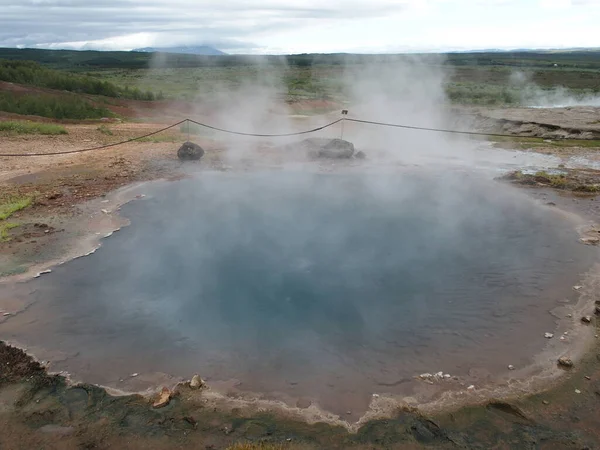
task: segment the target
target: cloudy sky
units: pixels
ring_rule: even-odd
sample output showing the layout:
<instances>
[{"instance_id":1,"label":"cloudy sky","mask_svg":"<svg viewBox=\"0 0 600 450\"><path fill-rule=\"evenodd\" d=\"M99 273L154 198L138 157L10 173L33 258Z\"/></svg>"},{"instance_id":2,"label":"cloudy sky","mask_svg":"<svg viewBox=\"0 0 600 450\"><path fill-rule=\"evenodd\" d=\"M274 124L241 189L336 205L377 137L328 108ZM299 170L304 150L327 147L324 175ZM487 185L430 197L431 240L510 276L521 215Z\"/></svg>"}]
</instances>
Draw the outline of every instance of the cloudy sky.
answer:
<instances>
[{"instance_id":1,"label":"cloudy sky","mask_svg":"<svg viewBox=\"0 0 600 450\"><path fill-rule=\"evenodd\" d=\"M379 52L428 51L498 48L537 48L600 47L600 0L233 0L0 0L0 47L24 47L127 50L148 46L211 45L230 53Z\"/></svg>"}]
</instances>

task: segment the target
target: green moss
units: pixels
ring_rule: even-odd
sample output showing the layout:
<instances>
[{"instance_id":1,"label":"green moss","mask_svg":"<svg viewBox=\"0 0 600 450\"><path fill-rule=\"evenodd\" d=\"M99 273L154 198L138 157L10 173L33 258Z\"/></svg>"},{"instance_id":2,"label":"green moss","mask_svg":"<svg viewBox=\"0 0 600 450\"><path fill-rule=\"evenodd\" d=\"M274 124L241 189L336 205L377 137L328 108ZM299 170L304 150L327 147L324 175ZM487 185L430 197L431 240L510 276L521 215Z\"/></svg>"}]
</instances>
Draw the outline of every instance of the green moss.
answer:
<instances>
[{"instance_id":1,"label":"green moss","mask_svg":"<svg viewBox=\"0 0 600 450\"><path fill-rule=\"evenodd\" d=\"M550 174L545 171L540 171L535 174L536 181L546 184L548 184L553 187L559 189L565 189L568 184L568 180L564 175L560 174Z\"/></svg>"},{"instance_id":2,"label":"green moss","mask_svg":"<svg viewBox=\"0 0 600 450\"><path fill-rule=\"evenodd\" d=\"M33 197L14 197L4 200L0 205L0 220L5 220L10 217L14 213L26 208L33 203Z\"/></svg>"},{"instance_id":3,"label":"green moss","mask_svg":"<svg viewBox=\"0 0 600 450\"><path fill-rule=\"evenodd\" d=\"M103 134L109 136L113 136L113 132L105 125L102 125L98 127L97 130L98 131Z\"/></svg>"},{"instance_id":4,"label":"green moss","mask_svg":"<svg viewBox=\"0 0 600 450\"><path fill-rule=\"evenodd\" d=\"M489 137L490 142L503 143L510 143L516 148L520 149L541 148L571 148L576 147L587 148L600 148L600 140L567 139L559 139L553 140L535 137L528 138L503 136L493 136Z\"/></svg>"},{"instance_id":5,"label":"green moss","mask_svg":"<svg viewBox=\"0 0 600 450\"><path fill-rule=\"evenodd\" d=\"M6 222L2 221L1 223L0 221L0 241L6 241L10 240L8 232L12 229L16 228L20 226L19 224L11 222Z\"/></svg>"}]
</instances>

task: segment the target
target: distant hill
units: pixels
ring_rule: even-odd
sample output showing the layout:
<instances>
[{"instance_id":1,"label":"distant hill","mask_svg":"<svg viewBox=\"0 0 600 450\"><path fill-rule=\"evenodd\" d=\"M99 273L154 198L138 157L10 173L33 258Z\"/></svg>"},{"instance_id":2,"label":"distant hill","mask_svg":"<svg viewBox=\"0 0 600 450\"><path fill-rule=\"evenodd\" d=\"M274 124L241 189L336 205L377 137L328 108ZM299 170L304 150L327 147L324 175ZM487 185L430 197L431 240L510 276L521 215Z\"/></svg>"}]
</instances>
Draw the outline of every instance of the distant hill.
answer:
<instances>
[{"instance_id":1,"label":"distant hill","mask_svg":"<svg viewBox=\"0 0 600 450\"><path fill-rule=\"evenodd\" d=\"M172 68L225 67L244 66L250 64L282 64L292 67L306 67L322 65L341 65L348 62L359 63L381 62L406 57L409 62L414 60L416 54L404 55L302 54L278 56L272 55L230 55L220 54L216 55L175 53L164 53L161 62L161 67ZM142 69L151 67L154 55L148 51L96 51L0 48L0 59L35 61L51 68L78 71L115 68L128 69ZM483 52L445 53L444 65L453 66L495 66L541 68L554 67L557 63L561 68L586 69L600 70L600 49L586 49L586 50L506 52L493 51ZM440 54L419 54L422 63L438 65ZM173 51L176 49L154 49L162 51Z\"/></svg>"},{"instance_id":2,"label":"distant hill","mask_svg":"<svg viewBox=\"0 0 600 450\"><path fill-rule=\"evenodd\" d=\"M166 53L182 54L199 55L204 55L217 56L226 55L226 53L212 47L208 46L183 46L179 47L158 48L150 47L135 49L132 51L136 52L153 53L157 52Z\"/></svg>"}]
</instances>

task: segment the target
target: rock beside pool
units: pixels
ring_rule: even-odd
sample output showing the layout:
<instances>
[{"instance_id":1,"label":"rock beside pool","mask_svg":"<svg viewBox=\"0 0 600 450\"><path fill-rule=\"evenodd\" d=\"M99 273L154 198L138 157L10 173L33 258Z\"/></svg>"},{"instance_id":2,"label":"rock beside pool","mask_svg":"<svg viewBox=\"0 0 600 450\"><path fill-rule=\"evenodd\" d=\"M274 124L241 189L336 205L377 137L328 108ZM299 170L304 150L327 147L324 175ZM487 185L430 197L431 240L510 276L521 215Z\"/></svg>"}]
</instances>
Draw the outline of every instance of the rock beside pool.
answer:
<instances>
[{"instance_id":1,"label":"rock beside pool","mask_svg":"<svg viewBox=\"0 0 600 450\"><path fill-rule=\"evenodd\" d=\"M596 237L585 237L587 238L583 238L580 240L583 244L596 246L600 244L600 238Z\"/></svg>"},{"instance_id":2,"label":"rock beside pool","mask_svg":"<svg viewBox=\"0 0 600 450\"><path fill-rule=\"evenodd\" d=\"M167 388L163 387L157 399L153 404L153 407L157 409L162 408L168 405L170 402L172 396L172 392Z\"/></svg>"},{"instance_id":3,"label":"rock beside pool","mask_svg":"<svg viewBox=\"0 0 600 450\"><path fill-rule=\"evenodd\" d=\"M201 159L205 152L203 148L196 144L191 142L185 142L179 149L177 153L179 159L184 161L197 160Z\"/></svg>"},{"instance_id":4,"label":"rock beside pool","mask_svg":"<svg viewBox=\"0 0 600 450\"><path fill-rule=\"evenodd\" d=\"M569 358L565 357L562 357L558 359L558 365L564 368L570 368L574 367L574 365L573 361Z\"/></svg>"},{"instance_id":5,"label":"rock beside pool","mask_svg":"<svg viewBox=\"0 0 600 450\"><path fill-rule=\"evenodd\" d=\"M190 387L195 390L197 390L203 388L205 385L205 383L199 375L194 375L190 383Z\"/></svg>"},{"instance_id":6,"label":"rock beside pool","mask_svg":"<svg viewBox=\"0 0 600 450\"><path fill-rule=\"evenodd\" d=\"M353 157L355 150L354 143L340 139L318 138L309 138L300 142L288 145L286 148L291 151L304 151L310 157L314 158L337 159L349 159Z\"/></svg>"},{"instance_id":7,"label":"rock beside pool","mask_svg":"<svg viewBox=\"0 0 600 450\"><path fill-rule=\"evenodd\" d=\"M332 139L320 149L318 156L321 158L344 159L348 159L352 157L354 153L355 149L354 145L350 142L340 139Z\"/></svg>"}]
</instances>

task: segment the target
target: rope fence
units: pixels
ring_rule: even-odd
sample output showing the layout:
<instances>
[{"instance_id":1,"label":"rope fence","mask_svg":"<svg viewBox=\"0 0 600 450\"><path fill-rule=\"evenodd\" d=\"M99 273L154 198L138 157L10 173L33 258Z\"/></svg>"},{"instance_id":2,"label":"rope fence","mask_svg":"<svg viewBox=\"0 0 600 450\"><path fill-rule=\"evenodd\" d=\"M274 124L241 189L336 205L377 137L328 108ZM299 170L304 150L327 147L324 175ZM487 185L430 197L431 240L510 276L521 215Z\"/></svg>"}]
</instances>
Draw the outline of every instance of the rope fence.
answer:
<instances>
[{"instance_id":1,"label":"rope fence","mask_svg":"<svg viewBox=\"0 0 600 450\"><path fill-rule=\"evenodd\" d=\"M307 130L296 132L276 134L269 134L251 133L225 129L203 123L190 119L185 119L171 125L147 134L122 141L114 143L88 148L58 152L38 153L8 154L0 153L0 157L26 157L53 156L73 154L101 150L133 142L147 138L176 127L186 123L188 124L188 136L189 134L189 123L193 124L216 131L228 134L252 137L272 138L297 136L315 133L333 126L339 123L350 122L394 128L452 134L492 137L513 138L532 138L535 136L479 132L415 126L372 121L344 117L318 127ZM580 140L575 138L560 138L560 140Z\"/></svg>"}]
</instances>

